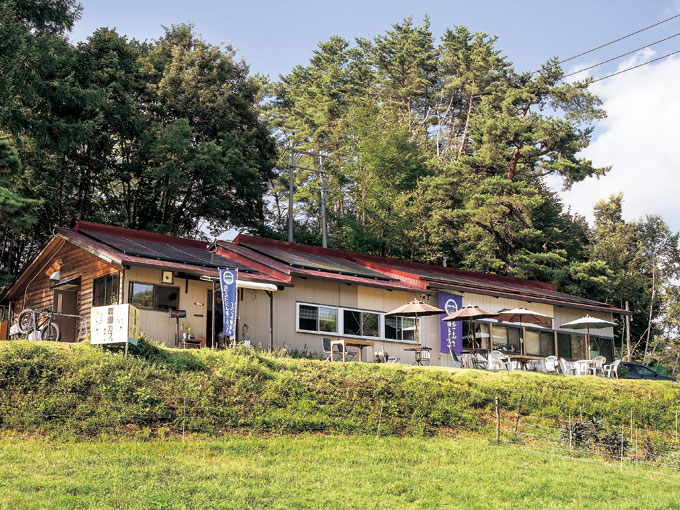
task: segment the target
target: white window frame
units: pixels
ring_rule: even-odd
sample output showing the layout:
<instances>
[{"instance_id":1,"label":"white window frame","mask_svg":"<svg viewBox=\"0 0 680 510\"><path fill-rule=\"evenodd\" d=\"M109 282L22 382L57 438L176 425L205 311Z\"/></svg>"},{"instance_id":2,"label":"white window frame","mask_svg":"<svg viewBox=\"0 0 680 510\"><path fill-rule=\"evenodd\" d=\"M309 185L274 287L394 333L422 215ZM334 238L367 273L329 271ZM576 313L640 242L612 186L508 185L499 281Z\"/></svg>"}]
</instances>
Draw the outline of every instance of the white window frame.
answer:
<instances>
[{"instance_id":1,"label":"white window frame","mask_svg":"<svg viewBox=\"0 0 680 510\"><path fill-rule=\"evenodd\" d=\"M295 327L296 333L306 334L321 335L329 337L341 337L363 339L415 345L415 340L405 340L385 338L385 312L349 307L307 302L296 302ZM307 306L328 308L337 310L337 332L317 331L304 330L299 328L300 310L300 305ZM344 329L344 311L358 312L375 314L379 316L379 336L366 336L346 334L342 333ZM423 326L422 317L417 318L419 335L421 338L423 335Z\"/></svg>"}]
</instances>

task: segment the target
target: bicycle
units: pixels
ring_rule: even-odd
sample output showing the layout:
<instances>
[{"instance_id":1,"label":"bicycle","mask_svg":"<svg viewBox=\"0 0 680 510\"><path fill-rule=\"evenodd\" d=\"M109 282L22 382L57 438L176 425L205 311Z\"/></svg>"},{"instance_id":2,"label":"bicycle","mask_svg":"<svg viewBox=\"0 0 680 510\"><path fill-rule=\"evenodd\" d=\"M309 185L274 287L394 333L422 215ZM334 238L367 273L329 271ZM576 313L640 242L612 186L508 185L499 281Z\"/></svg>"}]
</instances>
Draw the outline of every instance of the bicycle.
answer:
<instances>
[{"instance_id":1,"label":"bicycle","mask_svg":"<svg viewBox=\"0 0 680 510\"><path fill-rule=\"evenodd\" d=\"M49 341L60 341L61 333L59 326L52 318L58 314L47 308L42 310L25 309L19 315L17 319L17 325L20 333L25 334L28 338L36 328L39 333L38 339Z\"/></svg>"}]
</instances>

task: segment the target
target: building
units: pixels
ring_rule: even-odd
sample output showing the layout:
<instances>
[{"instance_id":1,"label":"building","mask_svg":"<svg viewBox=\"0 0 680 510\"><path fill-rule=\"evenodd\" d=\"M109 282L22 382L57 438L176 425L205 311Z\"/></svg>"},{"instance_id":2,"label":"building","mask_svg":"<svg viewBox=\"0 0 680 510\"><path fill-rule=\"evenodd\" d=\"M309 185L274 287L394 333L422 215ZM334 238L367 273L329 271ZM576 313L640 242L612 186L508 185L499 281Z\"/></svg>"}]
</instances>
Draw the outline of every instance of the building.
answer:
<instances>
[{"instance_id":1,"label":"building","mask_svg":"<svg viewBox=\"0 0 680 510\"><path fill-rule=\"evenodd\" d=\"M485 349L504 347L510 351L539 356L555 354L572 360L587 357L583 332L564 329L559 325L588 314L607 320L625 312L608 304L561 293L551 284L310 246L240 234L234 241L205 242L79 221L73 229L61 228L0 296L0 304L9 307L14 318L23 308L50 308L69 315L88 317L92 306L129 302L140 309L140 329L158 342L176 346L176 321L168 316L169 309L184 309L195 336L206 338L209 346L215 341L213 323L222 324L218 292L212 295L218 268L239 269L237 339L260 345L321 352L323 337L363 338L407 363L412 361L415 318L385 316L387 312L417 297L443 309L473 304L495 311L507 308L525 307L553 318L538 326L507 324L492 320L474 321L472 335L467 323L443 323L440 316L418 318L421 343L432 349L432 364L448 365L451 361L446 330L457 328L456 352L473 347ZM593 331L591 349L613 360L613 329ZM61 317L63 340L83 340L85 334L75 317Z\"/></svg>"}]
</instances>

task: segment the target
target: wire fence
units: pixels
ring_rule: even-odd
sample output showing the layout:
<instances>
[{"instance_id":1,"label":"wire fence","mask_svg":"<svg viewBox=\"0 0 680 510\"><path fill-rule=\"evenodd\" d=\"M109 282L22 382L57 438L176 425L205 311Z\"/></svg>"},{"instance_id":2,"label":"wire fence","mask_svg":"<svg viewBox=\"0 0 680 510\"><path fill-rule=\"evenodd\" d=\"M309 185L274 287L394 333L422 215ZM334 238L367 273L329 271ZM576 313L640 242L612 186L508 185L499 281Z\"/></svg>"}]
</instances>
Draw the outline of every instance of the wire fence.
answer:
<instances>
[{"instance_id":1,"label":"wire fence","mask_svg":"<svg viewBox=\"0 0 680 510\"><path fill-rule=\"evenodd\" d=\"M680 443L678 435L678 410L674 411L675 431L649 429L639 426L632 411L628 423L612 423L594 416L584 418L580 415L575 417L545 418L521 415L521 411L500 413L496 408L496 443L500 446L553 455L567 459L616 466L621 470L628 469L661 474L680 478Z\"/></svg>"}]
</instances>

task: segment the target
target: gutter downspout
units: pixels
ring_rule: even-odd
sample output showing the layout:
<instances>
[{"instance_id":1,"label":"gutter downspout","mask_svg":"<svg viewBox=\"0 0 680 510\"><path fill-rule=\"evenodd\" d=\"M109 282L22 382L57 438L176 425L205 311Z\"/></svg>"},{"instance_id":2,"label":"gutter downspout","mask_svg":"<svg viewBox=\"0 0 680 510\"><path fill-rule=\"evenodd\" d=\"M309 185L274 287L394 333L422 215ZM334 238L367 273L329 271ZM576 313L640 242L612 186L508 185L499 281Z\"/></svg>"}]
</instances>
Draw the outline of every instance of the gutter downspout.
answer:
<instances>
[{"instance_id":1,"label":"gutter downspout","mask_svg":"<svg viewBox=\"0 0 680 510\"><path fill-rule=\"evenodd\" d=\"M269 352L273 352L274 348L273 333L274 326L273 325L274 318L273 297L273 291L267 290L265 291L269 298L270 309L269 312L270 317L269 318Z\"/></svg>"}]
</instances>

